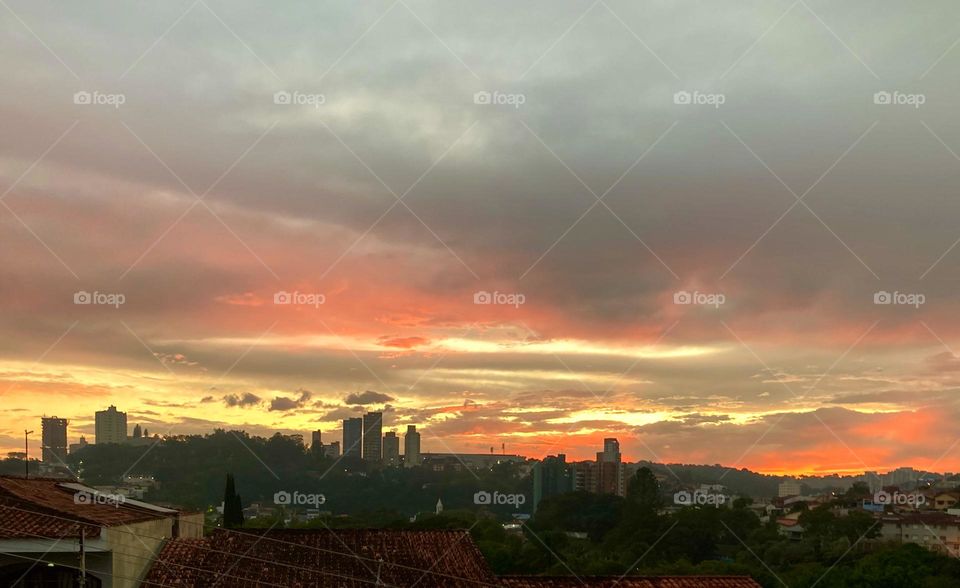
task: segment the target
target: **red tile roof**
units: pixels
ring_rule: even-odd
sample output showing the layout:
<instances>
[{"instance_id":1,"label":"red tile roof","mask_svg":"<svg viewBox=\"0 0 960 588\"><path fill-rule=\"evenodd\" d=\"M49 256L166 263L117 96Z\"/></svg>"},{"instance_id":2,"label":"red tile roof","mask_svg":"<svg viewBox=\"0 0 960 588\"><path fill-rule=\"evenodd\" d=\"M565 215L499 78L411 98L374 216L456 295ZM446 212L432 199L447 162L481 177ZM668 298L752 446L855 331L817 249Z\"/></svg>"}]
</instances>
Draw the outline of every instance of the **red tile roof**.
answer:
<instances>
[{"instance_id":1,"label":"red tile roof","mask_svg":"<svg viewBox=\"0 0 960 588\"><path fill-rule=\"evenodd\" d=\"M142 588L200 588L216 584L233 588L304 588L316 586L360 587L376 585L465 588L489 587L524 588L576 588L584 585L603 588L761 588L752 578L739 576L637 577L577 577L494 576L467 531L340 530L259 530L231 531L220 529L205 539L175 539L167 542L142 583Z\"/></svg>"},{"instance_id":2,"label":"red tile roof","mask_svg":"<svg viewBox=\"0 0 960 588\"><path fill-rule=\"evenodd\" d=\"M81 526L84 530L84 536L93 538L99 535L101 527L63 519L55 512L45 513L41 510L31 511L21 505L11 506L6 504L0 498L0 539L25 539L48 538L54 539L79 537Z\"/></svg>"},{"instance_id":3,"label":"red tile roof","mask_svg":"<svg viewBox=\"0 0 960 588\"><path fill-rule=\"evenodd\" d=\"M631 576L621 577L600 577L582 576L578 579L572 576L554 577L540 576L505 576L500 578L501 585L510 588L577 588L585 585L592 588L761 588L759 583L747 576L671 576L649 577Z\"/></svg>"},{"instance_id":4,"label":"red tile roof","mask_svg":"<svg viewBox=\"0 0 960 588\"><path fill-rule=\"evenodd\" d=\"M960 516L953 515L940 511L923 511L919 512L910 512L886 514L882 515L881 519L883 523L900 524L952 525L960 525Z\"/></svg>"},{"instance_id":5,"label":"red tile roof","mask_svg":"<svg viewBox=\"0 0 960 588\"><path fill-rule=\"evenodd\" d=\"M221 578L221 584L239 588L277 586L298 588L325 585L352 587L375 585L379 579L381 585L462 588L500 585L467 531L329 530L271 530L231 531L220 529L207 538L199 540L174 539L167 542L141 585L146 588L173 587L186 588L209 586Z\"/></svg>"},{"instance_id":6,"label":"red tile roof","mask_svg":"<svg viewBox=\"0 0 960 588\"><path fill-rule=\"evenodd\" d=\"M60 479L0 476L0 538L44 537L49 538L78 537L82 524L86 537L98 536L101 528L161 518L168 515L146 510L129 504L118 505L81 503L75 501L76 490L63 486L71 482Z\"/></svg>"}]
</instances>

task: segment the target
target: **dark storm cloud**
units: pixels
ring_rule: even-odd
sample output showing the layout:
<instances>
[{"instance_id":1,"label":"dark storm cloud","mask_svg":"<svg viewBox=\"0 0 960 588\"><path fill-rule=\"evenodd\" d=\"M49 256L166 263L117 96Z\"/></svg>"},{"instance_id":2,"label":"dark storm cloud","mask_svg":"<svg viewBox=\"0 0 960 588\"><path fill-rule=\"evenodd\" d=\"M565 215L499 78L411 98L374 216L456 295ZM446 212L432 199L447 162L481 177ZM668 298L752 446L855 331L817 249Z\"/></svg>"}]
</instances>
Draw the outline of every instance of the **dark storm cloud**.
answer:
<instances>
[{"instance_id":1,"label":"dark storm cloud","mask_svg":"<svg viewBox=\"0 0 960 588\"><path fill-rule=\"evenodd\" d=\"M248 392L241 395L233 394L224 395L223 400L224 404L229 407L239 407L244 408L258 405L261 402L261 398L254 394Z\"/></svg>"},{"instance_id":2,"label":"dark storm cloud","mask_svg":"<svg viewBox=\"0 0 960 588\"><path fill-rule=\"evenodd\" d=\"M387 394L369 390L359 393L352 393L344 398L344 402L349 405L360 405L379 404L395 400L394 398Z\"/></svg>"},{"instance_id":3,"label":"dark storm cloud","mask_svg":"<svg viewBox=\"0 0 960 588\"><path fill-rule=\"evenodd\" d=\"M269 410L272 411L287 411L304 407L314 394L306 389L300 389L298 397L293 398L287 397L276 397L271 400Z\"/></svg>"}]
</instances>

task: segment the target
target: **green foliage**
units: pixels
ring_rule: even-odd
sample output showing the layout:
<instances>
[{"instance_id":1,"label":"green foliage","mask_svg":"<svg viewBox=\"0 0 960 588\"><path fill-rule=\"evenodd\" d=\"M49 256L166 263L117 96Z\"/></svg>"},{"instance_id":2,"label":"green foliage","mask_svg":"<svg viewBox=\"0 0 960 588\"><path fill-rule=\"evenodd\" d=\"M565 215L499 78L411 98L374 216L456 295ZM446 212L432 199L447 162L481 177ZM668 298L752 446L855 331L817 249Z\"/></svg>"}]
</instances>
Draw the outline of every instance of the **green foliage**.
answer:
<instances>
[{"instance_id":1,"label":"green foliage","mask_svg":"<svg viewBox=\"0 0 960 588\"><path fill-rule=\"evenodd\" d=\"M599 495L582 492L575 492L546 498L542 500L530 525L534 529L540 532L550 531L586 533L592 541L600 541L604 535L617 525L624 507L625 499L612 495Z\"/></svg>"},{"instance_id":2,"label":"green foliage","mask_svg":"<svg viewBox=\"0 0 960 588\"><path fill-rule=\"evenodd\" d=\"M645 465L627 482L627 497L573 493L543 498L535 515L520 533L506 530L501 524L515 509L508 506L476 508L472 495L478 490L525 494L532 503L531 481L514 464L503 464L488 471L436 472L423 467L405 469L372 467L361 461L334 461L313 453L290 437L253 438L240 431L217 431L211 435L170 438L151 448L116 445L93 445L68 458L74 468L82 458L86 484L115 484L132 462L137 464L131 474L154 475L159 484L146 499L196 508L231 502L227 495L240 493L234 482L221 483L230 473L240 482L246 502L272 503L273 495L279 490L324 493L327 508L337 515L318 518L301 526L323 528L469 529L492 569L498 574L659 575L750 575L766 588L874 588L943 588L960 586L960 561L911 545L890 545L877 541L878 527L870 514L850 509L861 502L865 489L856 485L829 505L800 510L800 523L806 531L801 541L780 537L775 522L761 523L745 498L737 498L730 507L692 506L666 512L664 499L677 487L671 471L687 484L712 483L722 475L725 484L739 492L756 496L774 495L778 478L713 466ZM280 508L273 519L256 519L242 524L259 527L283 526L286 513ZM662 489L655 475L665 473L672 480ZM432 514L439 497L446 508L441 515ZM15 470L24 463L9 460L8 467Z\"/></svg>"},{"instance_id":3,"label":"green foliage","mask_svg":"<svg viewBox=\"0 0 960 588\"><path fill-rule=\"evenodd\" d=\"M223 506L223 526L230 529L243 527L244 517L242 510L241 496L236 492L234 476L227 473L224 493Z\"/></svg>"},{"instance_id":4,"label":"green foliage","mask_svg":"<svg viewBox=\"0 0 960 588\"><path fill-rule=\"evenodd\" d=\"M800 521L808 533L800 542L779 536L774 523L763 525L745 501L734 501L732 508L686 507L671 513L651 507L662 499L662 494L654 496L655 478L651 484L649 472L639 472L629 483L627 500L577 493L545 498L525 531L524 541L513 535L486 532L475 535L481 548L496 573L606 575L638 574L653 575L750 575L767 588L869 588L875 587L910 588L941 588L960 586L960 561L911 545L894 545L877 542L878 528L872 516L866 512L837 510L844 499L803 512ZM587 538L572 536L570 532L587 532Z\"/></svg>"},{"instance_id":5,"label":"green foliage","mask_svg":"<svg viewBox=\"0 0 960 588\"><path fill-rule=\"evenodd\" d=\"M272 506L274 493L280 491L324 494L328 508L334 512L361 518L378 509L388 510L403 518L424 512L433 512L439 498L447 509L475 509L472 495L479 490L525 494L529 506L532 502L532 483L529 477L521 476L517 464L502 464L485 471L435 472L425 467L409 468L372 467L360 460L336 460L316 455L293 438L277 434L269 438L251 436L244 432L219 430L207 435L168 437L154 446L108 445L90 445L78 454L68 456L68 464L75 470L83 459L83 482L94 485L115 485L131 464L135 464L129 475L154 475L158 485L145 498L150 501L173 504L192 509L201 509L220 504L224 493L223 481L229 472L241 483L244 505L256 502ZM490 505L485 509L504 519L517 510L509 505Z\"/></svg>"}]
</instances>

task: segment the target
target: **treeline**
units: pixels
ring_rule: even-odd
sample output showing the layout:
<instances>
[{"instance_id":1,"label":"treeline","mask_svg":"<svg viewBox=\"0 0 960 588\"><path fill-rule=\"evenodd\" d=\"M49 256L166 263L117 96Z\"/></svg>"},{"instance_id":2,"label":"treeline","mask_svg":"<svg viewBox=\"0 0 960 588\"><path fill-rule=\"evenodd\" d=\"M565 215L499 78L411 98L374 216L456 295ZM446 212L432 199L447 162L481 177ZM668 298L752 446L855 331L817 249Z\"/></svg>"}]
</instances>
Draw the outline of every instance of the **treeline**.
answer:
<instances>
[{"instance_id":1,"label":"treeline","mask_svg":"<svg viewBox=\"0 0 960 588\"><path fill-rule=\"evenodd\" d=\"M788 478L781 476L774 476L757 473L744 468L737 469L718 465L676 464L660 464L641 460L638 465L648 468L655 473L668 480L670 484L694 486L701 484L724 484L734 494L756 497L772 497L778 494L778 484Z\"/></svg>"},{"instance_id":2,"label":"treeline","mask_svg":"<svg viewBox=\"0 0 960 588\"><path fill-rule=\"evenodd\" d=\"M273 505L273 495L279 491L323 494L327 500L323 508L337 514L358 514L382 509L409 515L434 510L439 498L447 508L473 508L473 495L479 490L524 494L532 501L532 483L529 477L521 477L517 465L503 464L486 471L435 472L426 468L371 467L361 460L348 459L336 460L316 455L296 439L278 434L268 438L250 436L243 432L219 430L207 435L169 437L152 446L89 445L66 460L73 471L80 472L85 483L93 485L116 485L124 475L153 475L158 485L145 499L197 509L221 504L227 473L234 476L237 491L246 506L255 501ZM502 507L500 511L508 512L510 507Z\"/></svg>"},{"instance_id":3,"label":"treeline","mask_svg":"<svg viewBox=\"0 0 960 588\"><path fill-rule=\"evenodd\" d=\"M411 529L468 528L496 574L595 575L750 575L767 588L954 588L960 585L960 562L915 545L892 545L879 541L874 518L862 511L839 517L833 510L856 502L864 488L856 487L830 504L800 514L800 524L808 529L802 541L781 538L774 523L762 524L745 497L734 500L732 508L688 507L669 513L664 507L667 493L649 469L642 469L629 481L627 498L575 492L543 499L534 518L519 532L509 531L484 509L447 510L440 515L422 515L412 522L400 513L383 510L352 517L310 521L303 526L317 528L350 526ZM260 526L284 525L280 520L255 522Z\"/></svg>"},{"instance_id":4,"label":"treeline","mask_svg":"<svg viewBox=\"0 0 960 588\"><path fill-rule=\"evenodd\" d=\"M629 482L626 498L577 493L551 497L542 501L523 538L504 533L497 538L488 531L476 538L498 573L524 573L602 575L749 574L766 587L821 588L941 588L960 586L960 561L913 545L892 545L879 541L879 525L869 513L853 510L843 517L835 513L856 502L865 489L857 484L833 503L800 513L799 523L807 530L800 541L780 537L774 520L763 525L745 497L734 500L731 507L686 507L671 513L664 509L666 495L649 468L641 468Z\"/></svg>"}]
</instances>

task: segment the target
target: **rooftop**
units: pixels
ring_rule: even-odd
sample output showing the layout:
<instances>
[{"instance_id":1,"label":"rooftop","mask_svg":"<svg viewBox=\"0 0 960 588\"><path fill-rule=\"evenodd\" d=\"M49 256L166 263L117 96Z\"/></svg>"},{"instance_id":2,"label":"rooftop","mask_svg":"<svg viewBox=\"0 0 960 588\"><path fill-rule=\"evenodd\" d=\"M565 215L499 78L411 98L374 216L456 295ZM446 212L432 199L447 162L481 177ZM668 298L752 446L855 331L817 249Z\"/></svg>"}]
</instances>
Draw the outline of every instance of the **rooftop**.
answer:
<instances>
[{"instance_id":1,"label":"rooftop","mask_svg":"<svg viewBox=\"0 0 960 588\"><path fill-rule=\"evenodd\" d=\"M108 504L104 501L77 499L76 494L84 493L88 498L97 495L97 491L77 483L51 478L28 478L9 476L0 476L0 539L78 537L82 528L87 537L99 536L100 528L127 524L166 517L175 512L167 509L157 509L135 501Z\"/></svg>"},{"instance_id":2,"label":"rooftop","mask_svg":"<svg viewBox=\"0 0 960 588\"><path fill-rule=\"evenodd\" d=\"M760 584L748 577L740 576L670 576L646 577L636 576L614 577L593 577L589 576L573 577L527 576L507 576L500 578L501 585L510 588L572 588L586 586L593 588L754 588L760 588Z\"/></svg>"},{"instance_id":3,"label":"rooftop","mask_svg":"<svg viewBox=\"0 0 960 588\"><path fill-rule=\"evenodd\" d=\"M196 540L175 539L167 542L143 582L143 587L177 586L181 588L210 586L219 576L235 587L272 586L297 587L335 585L345 587L380 585L467 588L481 586L496 586L497 582L479 550L466 531L402 531L357 529L339 530L250 530L238 531L219 529L207 538Z\"/></svg>"},{"instance_id":4,"label":"rooftop","mask_svg":"<svg viewBox=\"0 0 960 588\"><path fill-rule=\"evenodd\" d=\"M277 586L299 588L327 585L350 588L373 585L466 588L486 587L527 588L577 587L668 588L760 588L759 584L748 577L736 576L604 577L494 576L467 530L410 531L406 530L331 529L219 530L205 539L175 539L167 542L142 583L142 588L195 588L214 585L218 580L231 587L246 588Z\"/></svg>"}]
</instances>

